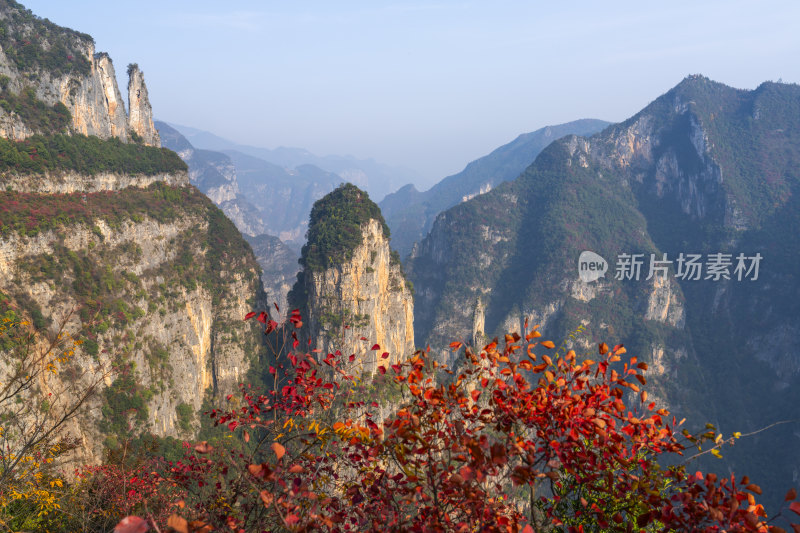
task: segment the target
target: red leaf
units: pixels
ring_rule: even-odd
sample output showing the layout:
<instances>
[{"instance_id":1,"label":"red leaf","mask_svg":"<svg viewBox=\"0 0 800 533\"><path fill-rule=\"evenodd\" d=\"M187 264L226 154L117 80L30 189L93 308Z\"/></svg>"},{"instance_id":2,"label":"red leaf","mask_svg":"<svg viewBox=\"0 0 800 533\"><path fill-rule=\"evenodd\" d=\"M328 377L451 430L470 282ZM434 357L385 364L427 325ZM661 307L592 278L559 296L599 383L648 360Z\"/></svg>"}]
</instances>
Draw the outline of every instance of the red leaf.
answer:
<instances>
[{"instance_id":1,"label":"red leaf","mask_svg":"<svg viewBox=\"0 0 800 533\"><path fill-rule=\"evenodd\" d=\"M793 488L787 492L787 493L785 497L785 501L791 501L797 498L797 491Z\"/></svg>"},{"instance_id":2,"label":"red leaf","mask_svg":"<svg viewBox=\"0 0 800 533\"><path fill-rule=\"evenodd\" d=\"M797 514L800 515L800 502L794 502L790 503L789 508L791 510Z\"/></svg>"},{"instance_id":3,"label":"red leaf","mask_svg":"<svg viewBox=\"0 0 800 533\"><path fill-rule=\"evenodd\" d=\"M228 427L230 431L234 431L237 426L238 426L238 422L237 421L233 421L228 424Z\"/></svg>"},{"instance_id":4,"label":"red leaf","mask_svg":"<svg viewBox=\"0 0 800 533\"><path fill-rule=\"evenodd\" d=\"M374 344L371 349L371 350L375 351L380 349L380 345L378 344Z\"/></svg>"},{"instance_id":5,"label":"red leaf","mask_svg":"<svg viewBox=\"0 0 800 533\"><path fill-rule=\"evenodd\" d=\"M252 311L245 315L244 320L248 320L256 316L256 312Z\"/></svg>"},{"instance_id":6,"label":"red leaf","mask_svg":"<svg viewBox=\"0 0 800 533\"><path fill-rule=\"evenodd\" d=\"M120 521L114 529L114 533L145 533L150 528L146 520L136 516L127 516Z\"/></svg>"},{"instance_id":7,"label":"red leaf","mask_svg":"<svg viewBox=\"0 0 800 533\"><path fill-rule=\"evenodd\" d=\"M267 315L264 311L260 312L257 318L257 320L263 324L266 324L267 320Z\"/></svg>"},{"instance_id":8,"label":"red leaf","mask_svg":"<svg viewBox=\"0 0 800 533\"><path fill-rule=\"evenodd\" d=\"M477 401L481 394L481 391L476 389L471 392L471 396L474 401Z\"/></svg>"},{"instance_id":9,"label":"red leaf","mask_svg":"<svg viewBox=\"0 0 800 533\"><path fill-rule=\"evenodd\" d=\"M351 354L348 359L349 359L350 362L353 362L355 359L355 354Z\"/></svg>"},{"instance_id":10,"label":"red leaf","mask_svg":"<svg viewBox=\"0 0 800 533\"><path fill-rule=\"evenodd\" d=\"M389 357L389 352L384 352L381 357L381 358L385 359Z\"/></svg>"},{"instance_id":11,"label":"red leaf","mask_svg":"<svg viewBox=\"0 0 800 533\"><path fill-rule=\"evenodd\" d=\"M386 373L386 368L383 366L379 366L378 369L379 373L383 375Z\"/></svg>"}]
</instances>

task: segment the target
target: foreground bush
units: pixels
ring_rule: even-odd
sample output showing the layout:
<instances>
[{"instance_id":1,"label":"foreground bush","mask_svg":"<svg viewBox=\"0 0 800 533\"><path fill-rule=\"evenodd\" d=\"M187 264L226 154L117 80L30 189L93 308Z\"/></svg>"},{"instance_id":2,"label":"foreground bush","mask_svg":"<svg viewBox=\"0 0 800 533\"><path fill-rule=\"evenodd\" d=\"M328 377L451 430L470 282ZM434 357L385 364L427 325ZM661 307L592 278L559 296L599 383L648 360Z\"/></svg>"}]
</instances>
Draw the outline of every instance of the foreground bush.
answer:
<instances>
[{"instance_id":1,"label":"foreground bush","mask_svg":"<svg viewBox=\"0 0 800 533\"><path fill-rule=\"evenodd\" d=\"M269 368L275 380L270 391L256 391L244 385L238 398L228 397L234 408L207 413L218 427L241 438L198 443L163 476L182 490L181 510L162 523L150 516L128 518L117 526L117 532L145 531L151 526L179 531L485 531L490 532L583 531L784 531L768 521L763 508L755 500L761 489L747 480L687 472L680 462L688 446L705 443L714 451L727 440L711 431L696 436L678 433L679 422L647 399L645 372L647 365L625 355L625 348L600 345L597 360L579 359L573 351L552 354L553 342L535 342L540 335L535 329L506 335L504 343L492 342L478 353L455 342L450 347L463 353L463 368L456 372L441 368L421 350L403 364L383 365L373 381L351 374L355 355L294 353L286 356L286 367ZM395 401L383 405L368 393L385 387L396 392ZM263 313L258 318L277 336L287 332ZM788 510L800 514L794 490L787 494ZM290 319L298 328L302 323L296 312ZM294 350L301 344L292 331Z\"/></svg>"}]
</instances>

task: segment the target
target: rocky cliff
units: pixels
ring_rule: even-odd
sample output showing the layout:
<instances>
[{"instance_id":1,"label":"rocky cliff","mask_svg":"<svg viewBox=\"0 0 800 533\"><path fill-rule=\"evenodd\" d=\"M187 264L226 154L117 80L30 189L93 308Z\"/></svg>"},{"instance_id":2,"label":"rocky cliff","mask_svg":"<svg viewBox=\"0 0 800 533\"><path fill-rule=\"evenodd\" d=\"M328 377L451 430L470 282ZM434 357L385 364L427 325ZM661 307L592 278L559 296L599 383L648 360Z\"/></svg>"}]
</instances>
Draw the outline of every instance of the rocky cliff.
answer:
<instances>
[{"instance_id":1,"label":"rocky cliff","mask_svg":"<svg viewBox=\"0 0 800 533\"><path fill-rule=\"evenodd\" d=\"M128 68L129 83L128 84L128 97L129 107L128 126L141 140L145 144L151 146L160 146L160 139L157 131L154 125L152 109L149 99L147 88L144 81L144 76L137 64L131 64Z\"/></svg>"},{"instance_id":2,"label":"rocky cliff","mask_svg":"<svg viewBox=\"0 0 800 533\"><path fill-rule=\"evenodd\" d=\"M304 267L290 296L290 306L298 305L304 310L312 343L325 354L339 349L344 354L354 353L364 372L374 373L377 369L403 359L414 351L413 297L396 254L391 253L387 231L379 210L363 191L347 183L320 200L313 207L309 231L309 241L303 250L301 261ZM335 239L344 235L353 236L347 242ZM380 350L371 350L373 343L380 345ZM382 358L385 351L390 355Z\"/></svg>"},{"instance_id":3,"label":"rocky cliff","mask_svg":"<svg viewBox=\"0 0 800 533\"><path fill-rule=\"evenodd\" d=\"M25 234L0 224L0 290L22 314L40 316L43 335L71 310L79 310L67 327L84 341L71 364L78 368L103 367L108 374L105 389L93 399L94 415L83 419L73 428L88 446L88 456L100 457L103 443L113 447L118 438L150 432L160 436L189 436L200 426L196 414L205 398L234 391L259 355L259 332L240 318L262 299L258 267L247 244L242 241L232 223L195 189L155 184L146 189L129 188L115 193L82 193L70 195L48 195L1 192L3 204L14 204L16 215L22 217L43 205L53 205L60 222L40 228L25 228ZM71 204L80 204L89 216L73 218Z\"/></svg>"},{"instance_id":4,"label":"rocky cliff","mask_svg":"<svg viewBox=\"0 0 800 533\"><path fill-rule=\"evenodd\" d=\"M95 53L91 37L60 27L35 16L11 0L0 0L0 133L3 150L0 165L0 311L31 322L39 340L56 336L59 325L66 321L66 332L81 342L73 355L58 364L58 372L36 391L85 389L96 376L102 376L101 387L69 430L83 441L84 460L99 460L105 449L148 432L158 436L193 437L201 424L197 413L205 401L213 402L234 391L261 356L260 328L241 319L251 308L265 306L259 268L251 249L231 221L190 183L186 166L175 153L157 147L159 142L141 72L131 67L131 120L127 118L109 56ZM0 365L1 374L10 367Z\"/></svg>"},{"instance_id":5,"label":"rocky cliff","mask_svg":"<svg viewBox=\"0 0 800 533\"><path fill-rule=\"evenodd\" d=\"M129 87L134 89L129 120L117 82L114 66L107 53L96 53L93 39L89 36L54 24L38 17L12 0L3 0L0 4L0 78L6 102L10 102L14 95L21 95L26 88L32 88L37 99L49 106L62 105L69 111L71 119L68 130L75 133L97 136L105 139L115 137L127 143L131 138L130 131L134 131L148 145L159 146L158 137L152 124L152 115L143 78L138 68L132 70ZM49 127L31 123L19 106L5 105L0 107L0 136L16 140L25 139L36 133L53 133Z\"/></svg>"}]
</instances>

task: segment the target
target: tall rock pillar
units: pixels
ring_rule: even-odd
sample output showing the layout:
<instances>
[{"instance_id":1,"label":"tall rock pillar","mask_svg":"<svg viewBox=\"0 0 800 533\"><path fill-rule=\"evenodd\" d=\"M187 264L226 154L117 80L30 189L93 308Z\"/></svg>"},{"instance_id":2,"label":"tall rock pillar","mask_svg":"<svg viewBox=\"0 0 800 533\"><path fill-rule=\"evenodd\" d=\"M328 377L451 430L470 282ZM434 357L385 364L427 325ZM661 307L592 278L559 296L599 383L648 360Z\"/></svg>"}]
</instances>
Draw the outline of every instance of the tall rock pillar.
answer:
<instances>
[{"instance_id":1,"label":"tall rock pillar","mask_svg":"<svg viewBox=\"0 0 800 533\"><path fill-rule=\"evenodd\" d=\"M129 81L128 86L128 107L129 111L128 124L129 129L141 137L142 141L145 145L161 147L159 135L154 125L152 108L149 100L147 88L145 84L143 74L136 63L129 65L128 70Z\"/></svg>"}]
</instances>

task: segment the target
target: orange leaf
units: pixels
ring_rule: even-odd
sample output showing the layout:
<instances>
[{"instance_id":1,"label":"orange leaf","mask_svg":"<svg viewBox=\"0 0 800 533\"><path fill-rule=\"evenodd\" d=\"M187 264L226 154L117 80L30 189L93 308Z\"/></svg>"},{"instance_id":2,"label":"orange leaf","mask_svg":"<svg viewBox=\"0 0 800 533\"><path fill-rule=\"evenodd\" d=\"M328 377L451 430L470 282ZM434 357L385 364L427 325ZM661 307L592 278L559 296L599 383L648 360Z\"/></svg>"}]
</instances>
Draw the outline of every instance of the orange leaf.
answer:
<instances>
[{"instance_id":1,"label":"orange leaf","mask_svg":"<svg viewBox=\"0 0 800 533\"><path fill-rule=\"evenodd\" d=\"M265 490L262 490L259 495L261 499L265 506L267 506L271 505L274 499L273 495Z\"/></svg>"},{"instance_id":2,"label":"orange leaf","mask_svg":"<svg viewBox=\"0 0 800 533\"><path fill-rule=\"evenodd\" d=\"M188 533L188 524L186 520L176 514L172 514L168 519L167 526L173 529L179 533Z\"/></svg>"},{"instance_id":3,"label":"orange leaf","mask_svg":"<svg viewBox=\"0 0 800 533\"><path fill-rule=\"evenodd\" d=\"M543 341L542 340L541 345L549 349L551 349L555 348L555 344L551 341Z\"/></svg>"},{"instance_id":4,"label":"orange leaf","mask_svg":"<svg viewBox=\"0 0 800 533\"><path fill-rule=\"evenodd\" d=\"M800 515L800 502L794 502L790 503L789 508L791 510L797 514Z\"/></svg>"},{"instance_id":5,"label":"orange leaf","mask_svg":"<svg viewBox=\"0 0 800 533\"><path fill-rule=\"evenodd\" d=\"M275 454L278 460L279 460L284 456L286 452L285 447L280 444L281 443L274 442L271 446L271 447Z\"/></svg>"},{"instance_id":6,"label":"orange leaf","mask_svg":"<svg viewBox=\"0 0 800 533\"><path fill-rule=\"evenodd\" d=\"M114 529L114 533L145 533L149 528L147 521L137 516L127 516L120 521Z\"/></svg>"},{"instance_id":7,"label":"orange leaf","mask_svg":"<svg viewBox=\"0 0 800 533\"><path fill-rule=\"evenodd\" d=\"M599 351L600 355L605 355L609 350L609 348L607 344L605 343L601 343L599 346Z\"/></svg>"},{"instance_id":8,"label":"orange leaf","mask_svg":"<svg viewBox=\"0 0 800 533\"><path fill-rule=\"evenodd\" d=\"M194 450L198 453L202 454L209 453L212 449L213 451L213 447L206 442L208 441L202 441L201 443L197 444L194 448Z\"/></svg>"},{"instance_id":9,"label":"orange leaf","mask_svg":"<svg viewBox=\"0 0 800 533\"><path fill-rule=\"evenodd\" d=\"M299 465L293 465L289 468L289 472L292 473L299 473L304 471L303 467Z\"/></svg>"},{"instance_id":10,"label":"orange leaf","mask_svg":"<svg viewBox=\"0 0 800 533\"><path fill-rule=\"evenodd\" d=\"M463 344L463 343L456 341L455 342L451 342L449 346L450 346L451 350L458 350Z\"/></svg>"},{"instance_id":11,"label":"orange leaf","mask_svg":"<svg viewBox=\"0 0 800 533\"><path fill-rule=\"evenodd\" d=\"M762 495L762 490L758 485L754 484L750 484L746 486L747 490L749 490L753 492L758 495Z\"/></svg>"}]
</instances>

